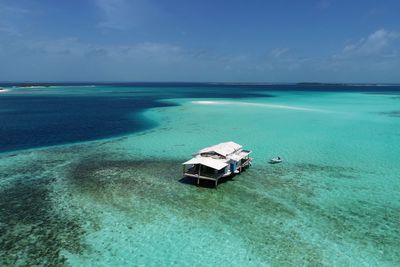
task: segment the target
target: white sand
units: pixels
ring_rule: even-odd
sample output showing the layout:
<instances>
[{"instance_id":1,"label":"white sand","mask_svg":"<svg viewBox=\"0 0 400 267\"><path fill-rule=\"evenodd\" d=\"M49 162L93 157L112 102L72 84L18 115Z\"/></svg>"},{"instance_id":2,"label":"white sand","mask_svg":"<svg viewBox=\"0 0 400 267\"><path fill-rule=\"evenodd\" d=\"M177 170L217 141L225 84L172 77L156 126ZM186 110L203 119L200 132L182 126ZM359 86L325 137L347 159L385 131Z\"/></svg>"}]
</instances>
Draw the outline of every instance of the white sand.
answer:
<instances>
[{"instance_id":1,"label":"white sand","mask_svg":"<svg viewBox=\"0 0 400 267\"><path fill-rule=\"evenodd\" d=\"M230 105L247 106L260 107L276 109L282 109L291 110L304 111L325 112L324 110L314 109L303 107L294 106L282 105L273 104L257 103L248 102L228 101L192 101L193 104L210 105Z\"/></svg>"}]
</instances>

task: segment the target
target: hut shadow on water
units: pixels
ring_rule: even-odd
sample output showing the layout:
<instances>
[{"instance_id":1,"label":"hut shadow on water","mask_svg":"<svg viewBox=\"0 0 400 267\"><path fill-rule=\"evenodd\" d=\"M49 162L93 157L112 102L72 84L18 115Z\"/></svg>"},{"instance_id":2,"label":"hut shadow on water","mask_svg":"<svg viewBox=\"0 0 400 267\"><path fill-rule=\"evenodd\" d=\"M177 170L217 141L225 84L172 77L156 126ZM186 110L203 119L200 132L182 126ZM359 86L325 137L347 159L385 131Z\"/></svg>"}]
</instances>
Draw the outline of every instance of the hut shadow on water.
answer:
<instances>
[{"instance_id":1,"label":"hut shadow on water","mask_svg":"<svg viewBox=\"0 0 400 267\"><path fill-rule=\"evenodd\" d=\"M180 183L191 186L195 186L203 188L214 189L216 189L219 188L215 186L215 182L211 180L205 180L201 179L199 182L199 184L197 184L197 179L193 178L194 177L183 176L179 181ZM226 183L235 182L236 180L237 175L231 175L220 178L218 181L218 185L224 184ZM246 172L246 168L245 170L244 168L242 172ZM240 173L239 176L240 178Z\"/></svg>"},{"instance_id":2,"label":"hut shadow on water","mask_svg":"<svg viewBox=\"0 0 400 267\"><path fill-rule=\"evenodd\" d=\"M178 181L181 183L188 185L196 186L204 188L215 189L219 188L215 186L215 182L210 180L200 180L198 185L197 183L197 180L191 177L184 176ZM234 182L235 180L233 176L229 176L231 177L224 177L219 179L218 184L219 185L224 183L233 181Z\"/></svg>"}]
</instances>

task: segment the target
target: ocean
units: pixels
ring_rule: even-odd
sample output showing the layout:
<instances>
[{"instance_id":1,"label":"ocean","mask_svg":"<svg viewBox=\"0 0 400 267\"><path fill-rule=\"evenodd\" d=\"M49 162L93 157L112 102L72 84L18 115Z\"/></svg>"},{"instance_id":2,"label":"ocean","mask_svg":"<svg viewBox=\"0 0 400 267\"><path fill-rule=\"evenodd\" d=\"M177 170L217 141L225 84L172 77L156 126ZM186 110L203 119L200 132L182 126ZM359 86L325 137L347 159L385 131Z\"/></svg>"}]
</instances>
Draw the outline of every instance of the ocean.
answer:
<instances>
[{"instance_id":1,"label":"ocean","mask_svg":"<svg viewBox=\"0 0 400 267\"><path fill-rule=\"evenodd\" d=\"M400 262L400 178L400 86L383 86L295 84L251 84L143 83L85 84L48 84L44 87L12 87L12 83L0 85L11 90L0 94L0 266L28 266L37 265L60 266L268 266L398 266ZM203 147L230 140L234 141L253 151L254 162L251 168L214 188L205 182L198 187L190 180L182 177L182 163ZM283 164L271 165L266 162L275 155L284 158Z\"/></svg>"}]
</instances>

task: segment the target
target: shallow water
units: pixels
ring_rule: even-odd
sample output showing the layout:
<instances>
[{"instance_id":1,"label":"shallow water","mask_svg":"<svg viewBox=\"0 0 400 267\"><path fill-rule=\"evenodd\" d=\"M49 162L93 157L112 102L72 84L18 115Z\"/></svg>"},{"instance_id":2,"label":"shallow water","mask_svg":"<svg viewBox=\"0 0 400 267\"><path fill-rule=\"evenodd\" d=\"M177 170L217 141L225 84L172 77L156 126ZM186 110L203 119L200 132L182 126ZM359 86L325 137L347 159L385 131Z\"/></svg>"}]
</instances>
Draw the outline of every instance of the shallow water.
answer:
<instances>
[{"instance_id":1,"label":"shallow water","mask_svg":"<svg viewBox=\"0 0 400 267\"><path fill-rule=\"evenodd\" d=\"M246 88L250 95L223 92L212 97L212 90L208 88L207 98L196 98L190 89L177 88L168 96L165 88L103 88L99 91L61 88L57 92L68 99L107 94L130 99L125 101L138 101L136 93L151 97L156 105L144 107L136 113L144 123L152 123L146 128L132 128L116 133L122 136L105 139L103 135L58 143L46 144L35 149L0 153L0 265L10 266L57 265L85 266L114 265L141 266L180 265L213 266L217 265L258 266L306 265L313 266L396 266L400 264L400 199L399 195L400 119L394 115L400 108L399 99L392 93L275 91ZM233 140L253 150L254 165L244 173L222 183L216 191L207 182L196 188L190 179L182 179L180 163L190 157L191 153L205 146L227 140ZM269 165L265 162L274 155L281 155L286 161L279 165ZM49 89L35 90L33 97L49 97ZM119 117L132 111L128 108L118 113ZM19 92L13 92L8 96L19 97ZM98 118L108 120L100 111ZM95 128L103 128L100 122ZM65 144L71 141L80 143Z\"/></svg>"}]
</instances>

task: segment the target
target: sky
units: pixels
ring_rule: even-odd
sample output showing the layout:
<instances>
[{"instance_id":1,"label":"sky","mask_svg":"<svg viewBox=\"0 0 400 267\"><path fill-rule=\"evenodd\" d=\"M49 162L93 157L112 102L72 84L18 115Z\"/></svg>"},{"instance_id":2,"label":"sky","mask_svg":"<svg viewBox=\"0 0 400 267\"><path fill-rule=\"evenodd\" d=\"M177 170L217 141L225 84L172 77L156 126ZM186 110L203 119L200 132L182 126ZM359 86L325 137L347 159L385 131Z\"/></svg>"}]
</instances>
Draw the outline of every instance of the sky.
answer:
<instances>
[{"instance_id":1,"label":"sky","mask_svg":"<svg viewBox=\"0 0 400 267\"><path fill-rule=\"evenodd\" d=\"M400 0L311 0L295 1L241 0L85 0L0 0L0 81L151 81L222 82L343 82L366 83L400 83Z\"/></svg>"}]
</instances>

